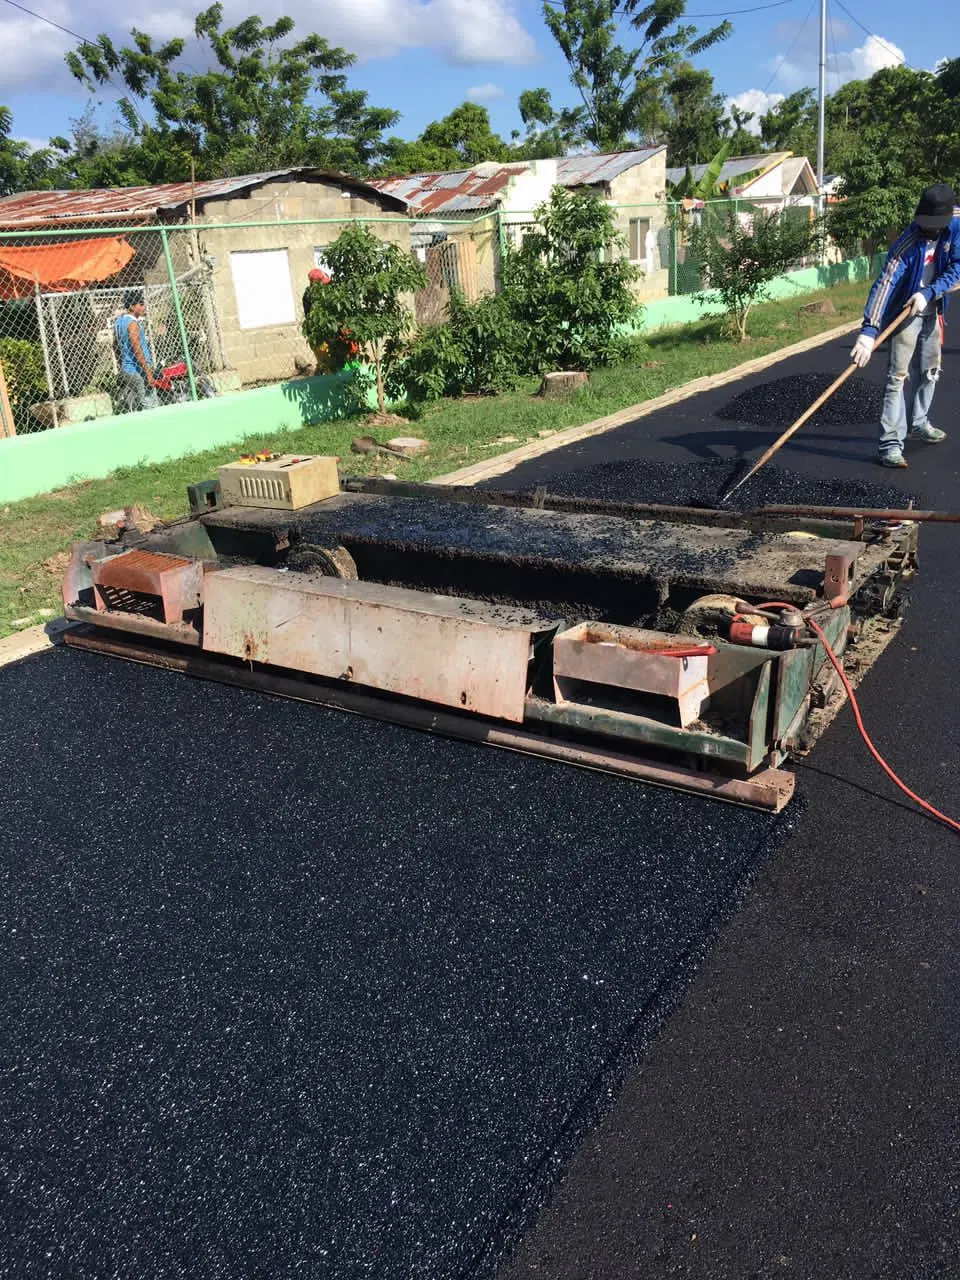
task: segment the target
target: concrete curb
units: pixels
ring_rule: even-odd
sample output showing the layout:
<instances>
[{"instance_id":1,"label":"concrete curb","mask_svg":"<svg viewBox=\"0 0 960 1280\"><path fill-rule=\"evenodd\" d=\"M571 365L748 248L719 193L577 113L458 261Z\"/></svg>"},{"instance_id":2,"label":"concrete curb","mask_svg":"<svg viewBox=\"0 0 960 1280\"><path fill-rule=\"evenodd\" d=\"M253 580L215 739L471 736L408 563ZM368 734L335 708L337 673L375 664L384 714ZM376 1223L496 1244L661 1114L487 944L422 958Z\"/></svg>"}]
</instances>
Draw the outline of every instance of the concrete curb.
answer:
<instances>
[{"instance_id":1,"label":"concrete curb","mask_svg":"<svg viewBox=\"0 0 960 1280\"><path fill-rule=\"evenodd\" d=\"M43 652L57 644L63 631L74 624L61 617L24 629L0 640L0 668Z\"/></svg>"},{"instance_id":2,"label":"concrete curb","mask_svg":"<svg viewBox=\"0 0 960 1280\"><path fill-rule=\"evenodd\" d=\"M701 393L765 370L785 359L812 350L861 327L859 320L827 330L800 342L736 366L722 373L704 376L665 393L655 399L639 403L602 418L560 431L546 439L534 441L508 452L444 475L435 477L427 483L469 486L511 470L518 464L620 426Z\"/></svg>"}]
</instances>

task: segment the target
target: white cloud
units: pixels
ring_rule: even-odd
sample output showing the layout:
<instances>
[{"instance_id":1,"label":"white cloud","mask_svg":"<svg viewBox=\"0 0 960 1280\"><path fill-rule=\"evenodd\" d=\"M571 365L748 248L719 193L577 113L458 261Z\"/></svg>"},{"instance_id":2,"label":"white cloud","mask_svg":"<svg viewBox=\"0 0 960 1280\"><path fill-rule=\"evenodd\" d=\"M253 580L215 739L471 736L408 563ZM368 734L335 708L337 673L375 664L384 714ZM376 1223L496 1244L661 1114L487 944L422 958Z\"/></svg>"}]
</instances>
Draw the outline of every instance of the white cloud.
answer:
<instances>
[{"instance_id":1,"label":"white cloud","mask_svg":"<svg viewBox=\"0 0 960 1280\"><path fill-rule=\"evenodd\" d=\"M755 123L764 114L784 99L784 93L767 93L758 89L749 89L727 99L725 106L729 116L733 107L752 114L755 118Z\"/></svg>"},{"instance_id":2,"label":"white cloud","mask_svg":"<svg viewBox=\"0 0 960 1280\"><path fill-rule=\"evenodd\" d=\"M295 36L314 31L364 59L388 57L405 50L424 49L455 65L530 63L536 57L535 43L514 12L514 0L329 0L320 10L309 0L224 0L225 22L235 22L256 10L267 22L287 13L297 21ZM18 90L67 88L74 83L62 59L75 42L51 25L6 7L0 17L0 47L4 52L0 71L0 98ZM174 0L170 7L118 17L114 0L84 0L83 5L46 0L44 16L91 39L104 30L117 41L126 40L133 24L162 40L190 33L198 6L195 0ZM185 57L190 62L191 52L189 41Z\"/></svg>"},{"instance_id":3,"label":"white cloud","mask_svg":"<svg viewBox=\"0 0 960 1280\"><path fill-rule=\"evenodd\" d=\"M862 45L847 53L838 53L827 59L828 86L832 91L851 80L867 79L881 69L902 65L905 61L904 52L898 46L871 34Z\"/></svg>"},{"instance_id":4,"label":"white cloud","mask_svg":"<svg viewBox=\"0 0 960 1280\"><path fill-rule=\"evenodd\" d=\"M849 81L868 78L883 68L900 65L905 62L904 52L894 43L870 34L862 44L849 51L830 54L827 61L827 89L831 94ZM816 86L818 79L817 53L815 48L799 48L787 59L781 55L769 61L769 69L779 86L788 93L810 86Z\"/></svg>"},{"instance_id":5,"label":"white cloud","mask_svg":"<svg viewBox=\"0 0 960 1280\"><path fill-rule=\"evenodd\" d=\"M490 82L468 88L466 96L468 100L477 103L495 100L504 97L505 92L502 87Z\"/></svg>"}]
</instances>

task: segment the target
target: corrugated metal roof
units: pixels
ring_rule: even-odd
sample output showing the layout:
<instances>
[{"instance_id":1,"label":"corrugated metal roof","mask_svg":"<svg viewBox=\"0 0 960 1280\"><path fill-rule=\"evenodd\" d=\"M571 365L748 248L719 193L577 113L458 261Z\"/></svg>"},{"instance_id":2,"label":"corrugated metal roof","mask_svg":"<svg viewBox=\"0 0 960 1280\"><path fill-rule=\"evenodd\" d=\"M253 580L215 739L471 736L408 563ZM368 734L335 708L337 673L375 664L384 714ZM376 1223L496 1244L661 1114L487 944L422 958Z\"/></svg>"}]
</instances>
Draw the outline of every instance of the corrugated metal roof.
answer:
<instances>
[{"instance_id":1,"label":"corrugated metal roof","mask_svg":"<svg viewBox=\"0 0 960 1280\"><path fill-rule=\"evenodd\" d=\"M789 158L792 153L788 152L769 153L730 158L721 169L717 184L731 182L738 177L745 177L752 174L764 173ZM686 172L686 167L672 167L667 169L667 180L671 183L676 183L682 180ZM690 166L695 181L699 181L709 168L708 164Z\"/></svg>"},{"instance_id":2,"label":"corrugated metal roof","mask_svg":"<svg viewBox=\"0 0 960 1280\"><path fill-rule=\"evenodd\" d=\"M475 212L496 207L513 178L533 170L530 162L520 162L498 166L488 162L472 168L440 173L422 173L387 179L374 179L372 184L380 190L401 197L420 212L433 213ZM608 154L563 157L558 159L558 181L565 186L578 186L610 181L632 167L644 163L665 149L661 147Z\"/></svg>"},{"instance_id":3,"label":"corrugated metal roof","mask_svg":"<svg viewBox=\"0 0 960 1280\"><path fill-rule=\"evenodd\" d=\"M665 150L664 146L605 154L574 155L562 157L558 160L558 179L563 186L591 185L611 181L629 169L645 163Z\"/></svg>"},{"instance_id":4,"label":"corrugated metal roof","mask_svg":"<svg viewBox=\"0 0 960 1280\"><path fill-rule=\"evenodd\" d=\"M36 226L55 223L76 225L84 222L105 223L132 223L154 220L158 215L169 214L184 208L194 199L199 203L243 193L278 179L297 179L305 181L327 181L372 195L387 196L396 203L397 211L402 211L406 203L401 197L381 191L361 180L331 171L314 168L293 168L221 179L121 188L20 193L0 199L0 227Z\"/></svg>"},{"instance_id":5,"label":"corrugated metal roof","mask_svg":"<svg viewBox=\"0 0 960 1280\"><path fill-rule=\"evenodd\" d=\"M525 163L495 167L486 164L470 169L439 173L423 173L394 178L373 180L373 185L382 191L403 199L421 213L448 213L479 212L496 207L513 178L529 171L530 166Z\"/></svg>"}]
</instances>

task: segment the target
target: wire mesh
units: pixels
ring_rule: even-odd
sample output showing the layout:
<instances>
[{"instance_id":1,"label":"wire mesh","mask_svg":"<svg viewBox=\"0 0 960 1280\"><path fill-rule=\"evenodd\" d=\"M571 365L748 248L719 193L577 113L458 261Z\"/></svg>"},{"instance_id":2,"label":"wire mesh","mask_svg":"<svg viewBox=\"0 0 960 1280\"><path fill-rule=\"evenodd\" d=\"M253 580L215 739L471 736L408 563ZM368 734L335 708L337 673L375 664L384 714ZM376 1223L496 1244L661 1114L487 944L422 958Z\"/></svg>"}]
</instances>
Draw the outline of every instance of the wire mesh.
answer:
<instances>
[{"instance_id":1,"label":"wire mesh","mask_svg":"<svg viewBox=\"0 0 960 1280\"><path fill-rule=\"evenodd\" d=\"M472 300L500 289L503 258L538 225L535 212L496 210L481 215L277 220L224 223L204 222L129 227L76 225L11 230L0 221L0 433L28 432L309 374L319 365L303 334L304 301L310 268L326 266L326 251L348 223L365 222L376 235L397 244L423 264L430 283L411 300L414 319L420 327L444 320L453 288ZM613 254L626 256L638 267L637 302L702 290L703 274L689 243L689 228L696 219L723 235L731 216L748 217L761 205L729 199L687 208L664 201L611 207L619 238ZM120 329L129 326L131 293L144 304L141 335L153 374L186 365L151 396L131 393ZM811 217L807 206L788 211L788 216Z\"/></svg>"}]
</instances>

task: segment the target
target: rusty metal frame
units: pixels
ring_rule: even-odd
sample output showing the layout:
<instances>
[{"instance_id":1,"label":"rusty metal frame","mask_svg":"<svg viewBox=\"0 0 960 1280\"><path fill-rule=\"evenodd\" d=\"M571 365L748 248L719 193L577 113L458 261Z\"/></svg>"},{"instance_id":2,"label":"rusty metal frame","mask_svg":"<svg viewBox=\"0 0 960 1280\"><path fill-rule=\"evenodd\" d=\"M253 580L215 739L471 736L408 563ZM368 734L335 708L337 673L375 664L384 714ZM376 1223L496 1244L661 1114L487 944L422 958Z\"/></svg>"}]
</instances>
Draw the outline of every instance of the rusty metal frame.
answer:
<instances>
[{"instance_id":1,"label":"rusty metal frame","mask_svg":"<svg viewBox=\"0 0 960 1280\"><path fill-rule=\"evenodd\" d=\"M587 745L566 743L519 728L503 728L484 720L433 707L366 694L354 688L328 684L293 673L261 669L232 660L145 643L143 637L128 639L121 634L105 635L94 628L78 628L65 633L64 642L71 647L103 653L147 665L301 701L479 745L495 747L672 789L704 795L720 801L770 812L779 812L790 802L796 785L793 773L768 768L748 779L731 779Z\"/></svg>"}]
</instances>

